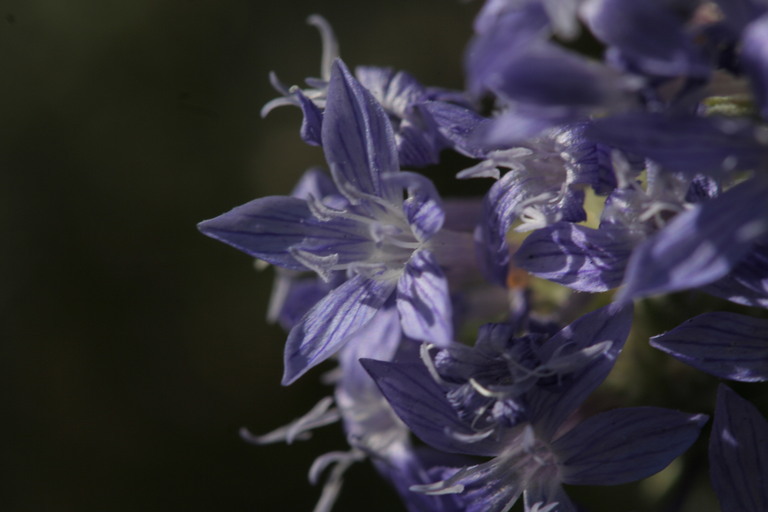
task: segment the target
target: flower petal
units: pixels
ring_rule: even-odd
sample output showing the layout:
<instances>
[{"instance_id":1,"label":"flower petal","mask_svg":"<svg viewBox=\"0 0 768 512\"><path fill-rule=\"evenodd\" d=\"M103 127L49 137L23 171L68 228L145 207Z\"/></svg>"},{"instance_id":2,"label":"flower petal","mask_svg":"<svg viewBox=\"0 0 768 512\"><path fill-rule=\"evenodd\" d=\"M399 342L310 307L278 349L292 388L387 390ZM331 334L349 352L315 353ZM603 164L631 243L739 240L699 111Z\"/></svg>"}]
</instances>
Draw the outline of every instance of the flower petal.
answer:
<instances>
[{"instance_id":1,"label":"flower petal","mask_svg":"<svg viewBox=\"0 0 768 512\"><path fill-rule=\"evenodd\" d=\"M721 385L718 390L717 405L709 445L710 475L713 487L718 497L723 511L758 512L768 510L768 487L766 483L768 476L768 423L753 405L739 396L726 386Z\"/></svg>"},{"instance_id":2,"label":"flower petal","mask_svg":"<svg viewBox=\"0 0 768 512\"><path fill-rule=\"evenodd\" d=\"M311 368L335 354L356 332L367 324L379 310L394 291L395 283L387 280L379 280L356 275L332 291L307 312L303 319L290 331L285 348L285 367L282 385L289 385Z\"/></svg>"},{"instance_id":3,"label":"flower petal","mask_svg":"<svg viewBox=\"0 0 768 512\"><path fill-rule=\"evenodd\" d=\"M531 422L536 425L537 433L544 437L551 437L573 411L601 384L613 367L615 361L623 347L630 330L633 313L633 308L612 304L581 317L551 337L542 345L540 356L543 360L548 360L557 355L561 356L574 353L594 345L610 342L610 347L590 362L571 374L565 376L565 380L554 388L530 394Z\"/></svg>"},{"instance_id":4,"label":"flower petal","mask_svg":"<svg viewBox=\"0 0 768 512\"><path fill-rule=\"evenodd\" d=\"M429 239L441 229L445 220L445 215L440 197L434 185L430 179L423 175L411 172L404 171L384 177L384 182L407 190L408 196L403 205L403 210L414 234L421 242Z\"/></svg>"},{"instance_id":5,"label":"flower petal","mask_svg":"<svg viewBox=\"0 0 768 512\"><path fill-rule=\"evenodd\" d=\"M351 186L361 192L391 199L396 199L386 192L381 182L381 174L389 172L395 172L399 170L398 158L391 124L382 107L374 98L350 73L342 61L336 60L333 65L322 127L322 142L326 158L339 189L346 194L345 188Z\"/></svg>"},{"instance_id":6,"label":"flower petal","mask_svg":"<svg viewBox=\"0 0 768 512\"><path fill-rule=\"evenodd\" d=\"M452 311L447 281L433 254L426 249L415 252L405 267L405 271L399 279L397 287L397 307L400 314L403 330L406 335L417 340L444 345L453 339Z\"/></svg>"},{"instance_id":7,"label":"flower petal","mask_svg":"<svg viewBox=\"0 0 768 512\"><path fill-rule=\"evenodd\" d=\"M635 407L612 410L592 417L582 422L553 443L553 449L560 454L563 483L579 485L615 485L639 480L655 474L690 447L697 438L708 417L702 414L693 415L667 409L651 407Z\"/></svg>"},{"instance_id":8,"label":"flower petal","mask_svg":"<svg viewBox=\"0 0 768 512\"><path fill-rule=\"evenodd\" d=\"M463 441L460 436L471 437L476 433L467 425L461 421L448 400L442 387L436 382L422 363L392 363L361 358L361 363L371 376L396 413L417 437L429 445L445 452L481 455L496 455L498 448L495 442L486 440L470 443Z\"/></svg>"},{"instance_id":9,"label":"flower petal","mask_svg":"<svg viewBox=\"0 0 768 512\"><path fill-rule=\"evenodd\" d=\"M638 246L630 259L626 272L625 287L617 296L617 300L627 300L644 296L693 288L708 284L726 275L768 231L768 180L753 179L740 184L713 200L696 204L692 209L678 215L661 231Z\"/></svg>"},{"instance_id":10,"label":"flower petal","mask_svg":"<svg viewBox=\"0 0 768 512\"><path fill-rule=\"evenodd\" d=\"M650 339L651 345L696 368L721 378L745 382L755 382L768 380L768 320L750 317L734 313L724 312L714 312L696 316L668 332Z\"/></svg>"},{"instance_id":11,"label":"flower petal","mask_svg":"<svg viewBox=\"0 0 768 512\"><path fill-rule=\"evenodd\" d=\"M289 252L290 247L300 243L312 235L314 218L306 202L299 198L279 196L270 196L251 201L217 217L199 223L198 228L203 234L228 244L250 255L282 267L303 271L306 267L295 259Z\"/></svg>"},{"instance_id":12,"label":"flower petal","mask_svg":"<svg viewBox=\"0 0 768 512\"><path fill-rule=\"evenodd\" d=\"M594 229L566 222L560 222L536 231L527 237L514 255L515 264L536 276L564 285L579 291L596 292L606 291L620 285L624 275L624 271L634 245L631 239L627 237L622 229L614 229L609 226Z\"/></svg>"}]
</instances>

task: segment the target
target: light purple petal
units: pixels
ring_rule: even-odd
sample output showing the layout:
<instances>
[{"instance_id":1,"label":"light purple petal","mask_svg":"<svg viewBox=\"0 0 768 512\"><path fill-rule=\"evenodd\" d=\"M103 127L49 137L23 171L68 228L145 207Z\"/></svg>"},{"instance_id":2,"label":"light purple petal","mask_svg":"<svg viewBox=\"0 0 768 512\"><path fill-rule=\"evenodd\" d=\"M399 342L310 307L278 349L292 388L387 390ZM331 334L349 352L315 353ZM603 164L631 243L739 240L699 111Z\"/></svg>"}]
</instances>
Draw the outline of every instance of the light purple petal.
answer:
<instances>
[{"instance_id":1,"label":"light purple petal","mask_svg":"<svg viewBox=\"0 0 768 512\"><path fill-rule=\"evenodd\" d=\"M693 415L667 409L651 407L636 407L612 410L589 418L555 441L552 446L554 451L559 452L563 483L579 485L617 485L642 479L657 473L689 448L697 438L708 417L702 414Z\"/></svg>"},{"instance_id":2,"label":"light purple petal","mask_svg":"<svg viewBox=\"0 0 768 512\"><path fill-rule=\"evenodd\" d=\"M715 312L698 315L668 332L650 339L651 345L696 368L721 378L745 382L755 382L768 380L768 320L750 317L734 313L724 312Z\"/></svg>"},{"instance_id":3,"label":"light purple petal","mask_svg":"<svg viewBox=\"0 0 768 512\"><path fill-rule=\"evenodd\" d=\"M367 358L391 362L397 350L403 335L400 325L399 313L391 300L377 312L369 322L357 331L353 337L341 350L339 357L339 363L343 371L340 383L342 390L349 395L358 399L370 394L369 388L376 387L368 374L359 363L360 359Z\"/></svg>"},{"instance_id":4,"label":"light purple petal","mask_svg":"<svg viewBox=\"0 0 768 512\"><path fill-rule=\"evenodd\" d=\"M610 342L610 347L605 352L583 367L565 378L564 382L550 390L546 389L530 394L531 422L535 424L537 433L546 438L553 436L564 421L603 381L611 370L626 341L632 322L633 308L611 304L581 317L551 337L542 345L540 356L543 360L547 360L557 353L562 355L575 352L603 342Z\"/></svg>"},{"instance_id":5,"label":"light purple petal","mask_svg":"<svg viewBox=\"0 0 768 512\"><path fill-rule=\"evenodd\" d=\"M307 268L295 259L289 252L289 248L302 242L314 232L314 218L306 202L298 198L279 196L270 196L251 201L215 218L201 222L197 227L203 234L228 244L250 255L281 267L302 271Z\"/></svg>"},{"instance_id":6,"label":"light purple petal","mask_svg":"<svg viewBox=\"0 0 768 512\"><path fill-rule=\"evenodd\" d=\"M476 131L492 121L465 107L444 102L433 101L420 105L434 121L440 134L450 142L453 149L469 157L481 158L487 155L487 149L477 140Z\"/></svg>"},{"instance_id":7,"label":"light purple petal","mask_svg":"<svg viewBox=\"0 0 768 512\"><path fill-rule=\"evenodd\" d=\"M408 197L403 203L403 209L414 234L421 242L429 239L441 229L445 220L445 215L440 197L434 185L430 179L423 175L411 172L404 171L394 174L390 174L385 177L385 183L401 189L406 189Z\"/></svg>"},{"instance_id":8,"label":"light purple petal","mask_svg":"<svg viewBox=\"0 0 768 512\"><path fill-rule=\"evenodd\" d=\"M446 452L482 455L495 455L499 449L495 442L481 441L473 443L467 443L461 440L460 436L471 436L475 433L470 427L460 420L454 409L446 398L444 390L432 377L424 365L420 363L391 363L366 359L360 361L372 377L387 400L400 418L421 440L433 447Z\"/></svg>"},{"instance_id":9,"label":"light purple petal","mask_svg":"<svg viewBox=\"0 0 768 512\"><path fill-rule=\"evenodd\" d=\"M616 300L622 300L692 288L708 284L724 276L751 250L754 245L768 230L768 187L765 180L752 179L739 185L713 200L695 205L692 209L678 215L661 231L638 246L630 259L626 272L625 285Z\"/></svg>"},{"instance_id":10,"label":"light purple petal","mask_svg":"<svg viewBox=\"0 0 768 512\"><path fill-rule=\"evenodd\" d=\"M400 165L405 168L419 168L435 164L439 162L440 151L445 145L434 127L419 123L417 124L407 119L402 121L395 135ZM421 109L416 107L414 117L420 115Z\"/></svg>"},{"instance_id":11,"label":"light purple petal","mask_svg":"<svg viewBox=\"0 0 768 512\"><path fill-rule=\"evenodd\" d=\"M452 312L447 280L433 254L427 250L420 250L415 253L406 265L405 270L398 282L397 289L397 307L401 317L401 323L405 334L414 339L443 345L453 340Z\"/></svg>"},{"instance_id":12,"label":"light purple petal","mask_svg":"<svg viewBox=\"0 0 768 512\"><path fill-rule=\"evenodd\" d=\"M536 231L527 237L514 256L515 264L536 276L564 285L579 291L600 292L619 286L623 278L625 269L634 245L633 241L625 234L624 230L606 226L596 229L566 222L561 222Z\"/></svg>"},{"instance_id":13,"label":"light purple petal","mask_svg":"<svg viewBox=\"0 0 768 512\"><path fill-rule=\"evenodd\" d=\"M389 119L381 106L365 88L351 75L346 67L339 59L333 65L331 79L328 86L328 94L322 128L322 139L324 151L333 176L342 193L346 192L345 187L352 186L361 192L381 197L390 198L381 181L381 174L398 171L399 167L393 132Z\"/></svg>"},{"instance_id":14,"label":"light purple petal","mask_svg":"<svg viewBox=\"0 0 768 512\"><path fill-rule=\"evenodd\" d=\"M356 275L340 286L331 291L326 297L316 304L290 332L285 347L285 367L282 385L289 385L311 368L335 354L353 335L370 321L394 291L395 283L385 280L381 281Z\"/></svg>"},{"instance_id":15,"label":"light purple petal","mask_svg":"<svg viewBox=\"0 0 768 512\"><path fill-rule=\"evenodd\" d=\"M719 499L723 512L762 512L768 509L768 423L753 405L739 396L724 384L718 388L717 405L709 445L710 475L713 487Z\"/></svg>"}]
</instances>

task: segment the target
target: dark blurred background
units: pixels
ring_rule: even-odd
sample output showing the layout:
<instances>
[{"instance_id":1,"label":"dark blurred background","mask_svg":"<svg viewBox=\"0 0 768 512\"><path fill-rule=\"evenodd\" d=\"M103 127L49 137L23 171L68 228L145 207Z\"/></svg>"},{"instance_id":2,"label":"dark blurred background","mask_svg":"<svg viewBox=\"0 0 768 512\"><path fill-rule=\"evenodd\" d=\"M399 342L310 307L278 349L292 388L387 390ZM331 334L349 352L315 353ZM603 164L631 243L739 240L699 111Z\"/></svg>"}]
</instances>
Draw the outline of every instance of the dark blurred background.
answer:
<instances>
[{"instance_id":1,"label":"dark blurred background","mask_svg":"<svg viewBox=\"0 0 768 512\"><path fill-rule=\"evenodd\" d=\"M304 24L308 14L321 13L334 25L348 65L375 64L409 70L426 84L461 88L461 58L478 4L467 5L454 0L386 1L332 0L277 2L258 0L3 0L0 4L0 221L4 238L0 252L0 317L3 443L0 511L271 510L310 511L321 490L308 484L306 474L313 458L345 446L335 426L293 446L252 447L237 438L241 425L262 434L302 414L327 392L317 383L317 370L290 388L280 387L283 333L264 321L272 271L256 272L249 257L197 233L195 224L258 196L287 193L306 167L323 163L321 152L299 141L299 109L281 108L262 121L258 110L277 94L268 86L268 71L275 70L288 85L319 74L321 48L316 30ZM397 499L368 466L361 465L350 472L337 510L398 511Z\"/></svg>"}]
</instances>

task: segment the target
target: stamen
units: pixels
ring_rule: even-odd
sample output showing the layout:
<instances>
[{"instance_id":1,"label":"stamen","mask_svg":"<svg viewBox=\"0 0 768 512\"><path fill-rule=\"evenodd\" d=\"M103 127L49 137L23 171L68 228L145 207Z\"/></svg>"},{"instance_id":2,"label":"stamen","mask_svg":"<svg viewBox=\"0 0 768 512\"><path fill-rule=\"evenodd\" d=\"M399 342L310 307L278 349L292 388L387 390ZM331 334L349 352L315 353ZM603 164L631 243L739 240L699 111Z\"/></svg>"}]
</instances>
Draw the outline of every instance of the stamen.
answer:
<instances>
[{"instance_id":1,"label":"stamen","mask_svg":"<svg viewBox=\"0 0 768 512\"><path fill-rule=\"evenodd\" d=\"M483 386L477 381L473 378L470 378L469 381L470 385L481 395L489 398L502 399L507 397L509 395L505 392L499 392L493 391Z\"/></svg>"},{"instance_id":2,"label":"stamen","mask_svg":"<svg viewBox=\"0 0 768 512\"><path fill-rule=\"evenodd\" d=\"M322 399L309 411L306 414L290 423L266 434L259 436L254 435L245 427L241 428L239 433L242 439L249 443L259 445L269 444L277 442L285 442L290 445L294 440L305 440L311 437L311 430L317 428L337 422L340 418L340 414L338 410L331 408L334 402L333 398L329 396Z\"/></svg>"},{"instance_id":3,"label":"stamen","mask_svg":"<svg viewBox=\"0 0 768 512\"><path fill-rule=\"evenodd\" d=\"M317 28L320 33L322 45L321 76L326 82L330 81L332 64L334 60L340 56L338 43L330 23L323 17L317 14L312 14L307 19L307 23Z\"/></svg>"},{"instance_id":4,"label":"stamen","mask_svg":"<svg viewBox=\"0 0 768 512\"><path fill-rule=\"evenodd\" d=\"M344 211L337 210L330 207L323 203L322 200L317 198L313 195L309 194L306 200L310 211L317 219L326 222L340 216L346 216Z\"/></svg>"},{"instance_id":5,"label":"stamen","mask_svg":"<svg viewBox=\"0 0 768 512\"><path fill-rule=\"evenodd\" d=\"M300 263L317 273L322 280L327 283L331 281L332 271L342 269L338 265L339 255L335 253L323 256L315 254L311 252L293 247L289 249L290 254Z\"/></svg>"},{"instance_id":6,"label":"stamen","mask_svg":"<svg viewBox=\"0 0 768 512\"><path fill-rule=\"evenodd\" d=\"M312 484L316 484L322 471L331 464L334 464L334 468L325 483L319 500L312 512L330 512L340 492L343 482L343 476L347 469L354 463L364 459L365 455L358 450L353 450L346 452L331 452L317 458L310 469L309 479Z\"/></svg>"},{"instance_id":7,"label":"stamen","mask_svg":"<svg viewBox=\"0 0 768 512\"><path fill-rule=\"evenodd\" d=\"M428 343L422 343L420 347L420 355L421 359L434 381L441 385L446 386L449 384L442 379L438 372L430 355L429 352L435 345Z\"/></svg>"},{"instance_id":8,"label":"stamen","mask_svg":"<svg viewBox=\"0 0 768 512\"><path fill-rule=\"evenodd\" d=\"M461 442L469 443L473 443L478 442L487 438L495 432L495 428L491 428L472 434L464 434L447 429L446 432L449 436Z\"/></svg>"}]
</instances>

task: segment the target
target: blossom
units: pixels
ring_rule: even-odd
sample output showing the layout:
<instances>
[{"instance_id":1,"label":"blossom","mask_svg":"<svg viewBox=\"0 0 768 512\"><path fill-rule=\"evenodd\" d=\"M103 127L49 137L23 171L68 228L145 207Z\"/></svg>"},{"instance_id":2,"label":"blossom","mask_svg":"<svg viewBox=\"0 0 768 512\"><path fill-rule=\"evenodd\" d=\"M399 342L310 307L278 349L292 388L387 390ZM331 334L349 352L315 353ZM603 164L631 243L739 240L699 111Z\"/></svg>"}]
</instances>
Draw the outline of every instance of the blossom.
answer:
<instances>
[{"instance_id":1,"label":"blossom","mask_svg":"<svg viewBox=\"0 0 768 512\"><path fill-rule=\"evenodd\" d=\"M388 68L372 66L361 66L354 69L355 78L368 90L384 109L391 121L400 164L406 167L421 167L439 162L439 152L449 145L435 128L429 116L421 106L426 102L440 100L465 105L467 101L462 93L423 86L409 73ZM339 46L331 26L322 16L312 15L306 20L320 31L323 47L320 78L306 78L307 88L301 88L297 86L285 87L273 72L270 77L273 86L282 96L268 102L262 109L262 116L266 116L274 108L285 105L300 106L304 115L300 132L303 140L312 145L321 145L323 113L326 107L332 64L339 56Z\"/></svg>"},{"instance_id":2,"label":"blossom","mask_svg":"<svg viewBox=\"0 0 768 512\"><path fill-rule=\"evenodd\" d=\"M338 195L308 198L272 196L255 200L199 225L202 232L279 267L302 271L311 270L328 282L335 272L346 272L347 279L313 306L291 330L286 344L284 384L289 384L309 369L331 356L357 331L368 323L379 310L392 300L396 303L404 333L416 339L442 343L452 338L451 308L447 282L442 267L465 264L473 259L469 236L441 229L445 218L440 199L430 181L421 175L400 171L391 125L384 111L367 90L361 86L340 61L336 61L331 74L322 129L322 144Z\"/></svg>"},{"instance_id":3,"label":"blossom","mask_svg":"<svg viewBox=\"0 0 768 512\"><path fill-rule=\"evenodd\" d=\"M503 512L509 510L524 492L526 510L576 511L560 484L611 485L642 479L660 470L692 444L707 418L659 408L643 407L612 410L589 418L573 426L565 421L607 375L628 333L631 309L611 307L592 312L546 340L533 338L509 339L510 330L502 326L486 330L475 349L441 349L446 355L421 367L416 363L363 362L400 418L426 443L441 450L492 457L486 462L457 468L435 483L413 486L412 490L434 495L457 494L467 499L467 511Z\"/></svg>"}]
</instances>

